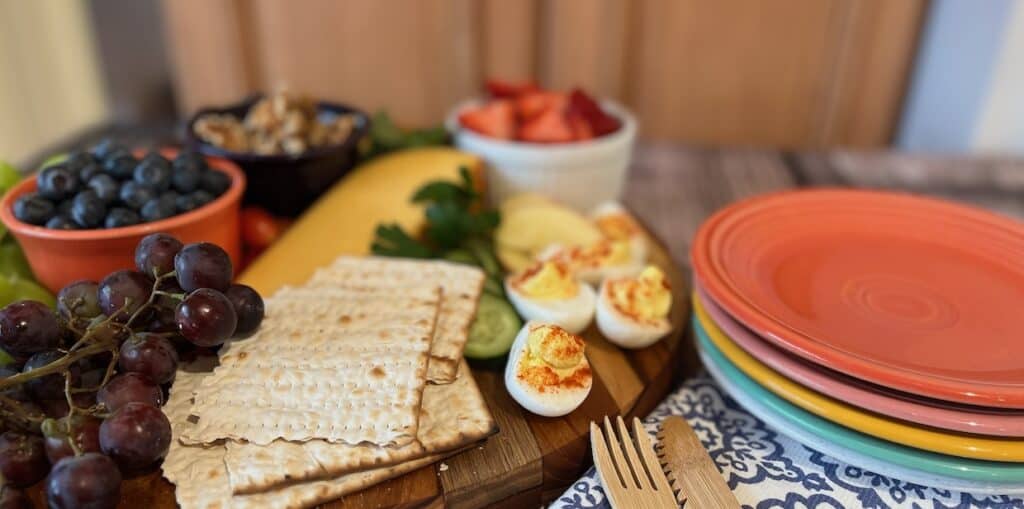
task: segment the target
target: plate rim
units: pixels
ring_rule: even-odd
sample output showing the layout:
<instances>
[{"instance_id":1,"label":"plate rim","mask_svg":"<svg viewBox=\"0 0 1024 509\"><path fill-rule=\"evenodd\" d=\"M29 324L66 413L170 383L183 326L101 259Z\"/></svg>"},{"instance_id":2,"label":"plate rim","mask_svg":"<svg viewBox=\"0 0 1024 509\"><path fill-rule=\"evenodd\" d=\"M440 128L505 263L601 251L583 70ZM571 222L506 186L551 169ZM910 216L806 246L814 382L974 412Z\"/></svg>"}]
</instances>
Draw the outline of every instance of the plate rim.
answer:
<instances>
[{"instance_id":1,"label":"plate rim","mask_svg":"<svg viewBox=\"0 0 1024 509\"><path fill-rule=\"evenodd\" d=\"M883 415L865 411L797 384L754 358L721 334L714 324L708 331L695 317L692 321L699 337L708 339L721 354L740 372L757 383L761 387L796 407L829 421L879 439L938 454L990 462L1018 463L1024 471L1024 440L982 436L918 426Z\"/></svg>"},{"instance_id":2,"label":"plate rim","mask_svg":"<svg viewBox=\"0 0 1024 509\"><path fill-rule=\"evenodd\" d=\"M778 373L808 388L833 398L848 402L865 410L881 413L897 419L952 431L1011 438L1024 438L1024 413L1017 415L1000 415L954 408L934 406L927 403L896 397L871 388L870 383L859 379L847 380L829 377L828 368L818 366L788 352L759 337L753 332L746 329L708 296L699 285L695 284L695 290L692 296L695 316L707 332L709 322L714 323L725 337ZM738 340L736 334L729 329L735 329L747 336ZM733 321L723 327L723 319ZM756 344L756 350L751 350L751 344Z\"/></svg>"},{"instance_id":3,"label":"plate rim","mask_svg":"<svg viewBox=\"0 0 1024 509\"><path fill-rule=\"evenodd\" d=\"M820 340L811 337L762 312L737 293L716 270L711 251L711 239L721 222L733 215L768 202L791 199L795 196L804 199L823 197L836 200L855 198L873 200L885 199L917 203L930 207L951 210L975 220L991 223L998 227L1012 230L1024 237L1024 227L1013 220L990 212L951 202L904 193L845 189L792 190L763 194L734 203L713 214L697 231L690 253L695 279L700 282L714 300L740 322L774 344L818 364L831 365L858 378L927 397L981 406L1018 409L1024 409L1024 381L1018 384L972 383L905 370L871 361L835 348Z\"/></svg>"},{"instance_id":4,"label":"plate rim","mask_svg":"<svg viewBox=\"0 0 1024 509\"><path fill-rule=\"evenodd\" d=\"M724 355L714 350L714 346L697 331L697 342L700 350L711 354L716 367L722 368L728 379L737 383L744 392L751 393L772 410L804 431L829 440L885 462L957 479L1010 484L1024 483L1024 464L995 462L950 456L916 449L864 434L831 422L797 407L772 393L749 378L732 365L723 365Z\"/></svg>"}]
</instances>

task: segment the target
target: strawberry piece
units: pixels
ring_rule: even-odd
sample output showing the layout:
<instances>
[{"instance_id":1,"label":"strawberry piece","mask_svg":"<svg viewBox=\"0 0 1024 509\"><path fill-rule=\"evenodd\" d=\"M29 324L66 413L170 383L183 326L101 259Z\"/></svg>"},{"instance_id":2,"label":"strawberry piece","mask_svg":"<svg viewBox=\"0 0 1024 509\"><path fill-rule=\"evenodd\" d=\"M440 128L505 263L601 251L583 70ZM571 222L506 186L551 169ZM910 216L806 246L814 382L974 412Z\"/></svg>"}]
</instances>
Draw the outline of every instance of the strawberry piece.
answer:
<instances>
[{"instance_id":1,"label":"strawberry piece","mask_svg":"<svg viewBox=\"0 0 1024 509\"><path fill-rule=\"evenodd\" d=\"M606 113L598 104L595 100L579 89L575 89L570 93L568 111L580 115L588 122L595 136L601 136L615 131L619 129L621 125L620 121L616 118Z\"/></svg>"},{"instance_id":2,"label":"strawberry piece","mask_svg":"<svg viewBox=\"0 0 1024 509\"><path fill-rule=\"evenodd\" d=\"M523 141L542 143L549 143L568 142L573 140L573 132L568 123L565 116L561 111L550 109L523 124L519 127L518 138Z\"/></svg>"},{"instance_id":3,"label":"strawberry piece","mask_svg":"<svg viewBox=\"0 0 1024 509\"><path fill-rule=\"evenodd\" d=\"M589 123L580 114L573 112L566 113L566 120L573 134L573 139L576 141L584 141L594 138L594 133Z\"/></svg>"},{"instance_id":4,"label":"strawberry piece","mask_svg":"<svg viewBox=\"0 0 1024 509\"><path fill-rule=\"evenodd\" d=\"M458 119L463 127L484 135L500 139L512 139L515 133L515 115L511 100L500 99L491 101L484 105L479 107L465 110L459 114Z\"/></svg>"},{"instance_id":5,"label":"strawberry piece","mask_svg":"<svg viewBox=\"0 0 1024 509\"><path fill-rule=\"evenodd\" d=\"M492 79L485 82L485 87L492 98L506 99L507 98L515 98L527 93L540 90L537 84L532 80L517 83Z\"/></svg>"},{"instance_id":6,"label":"strawberry piece","mask_svg":"<svg viewBox=\"0 0 1024 509\"><path fill-rule=\"evenodd\" d=\"M524 121L531 119L551 109L562 112L568 103L568 99L567 95L563 93L540 91L524 93L515 99L515 103L516 111L519 118Z\"/></svg>"}]
</instances>

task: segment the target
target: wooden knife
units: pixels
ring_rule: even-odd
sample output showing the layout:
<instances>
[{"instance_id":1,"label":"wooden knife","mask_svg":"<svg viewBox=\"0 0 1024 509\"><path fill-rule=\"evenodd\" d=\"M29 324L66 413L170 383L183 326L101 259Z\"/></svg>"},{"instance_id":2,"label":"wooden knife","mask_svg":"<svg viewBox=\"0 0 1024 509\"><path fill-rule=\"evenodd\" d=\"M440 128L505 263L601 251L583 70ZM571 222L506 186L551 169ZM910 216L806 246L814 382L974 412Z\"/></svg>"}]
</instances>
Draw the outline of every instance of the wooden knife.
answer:
<instances>
[{"instance_id":1,"label":"wooden knife","mask_svg":"<svg viewBox=\"0 0 1024 509\"><path fill-rule=\"evenodd\" d=\"M688 423L682 417L672 416L665 419L657 436L659 444L656 450L658 457L672 487L681 503L685 500L687 509L714 509L723 508L738 509L740 505L698 437Z\"/></svg>"}]
</instances>

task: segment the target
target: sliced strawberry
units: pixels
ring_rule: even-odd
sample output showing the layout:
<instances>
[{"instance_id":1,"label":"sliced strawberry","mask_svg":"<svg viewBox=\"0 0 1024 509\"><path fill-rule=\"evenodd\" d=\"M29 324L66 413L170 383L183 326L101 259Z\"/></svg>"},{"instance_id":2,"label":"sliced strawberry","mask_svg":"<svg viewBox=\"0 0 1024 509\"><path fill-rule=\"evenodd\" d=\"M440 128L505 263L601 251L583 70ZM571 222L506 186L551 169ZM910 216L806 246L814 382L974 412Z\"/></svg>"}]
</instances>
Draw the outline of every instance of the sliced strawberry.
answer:
<instances>
[{"instance_id":1,"label":"sliced strawberry","mask_svg":"<svg viewBox=\"0 0 1024 509\"><path fill-rule=\"evenodd\" d=\"M540 91L526 93L516 98L515 103L516 111L519 118L523 121L531 119L541 114L550 109L562 112L568 103L568 99L567 95L563 93Z\"/></svg>"},{"instance_id":2,"label":"sliced strawberry","mask_svg":"<svg viewBox=\"0 0 1024 509\"><path fill-rule=\"evenodd\" d=\"M550 109L523 124L519 127L518 138L522 141L541 143L549 143L568 142L573 140L573 133L563 113L554 109Z\"/></svg>"},{"instance_id":3,"label":"sliced strawberry","mask_svg":"<svg viewBox=\"0 0 1024 509\"><path fill-rule=\"evenodd\" d=\"M573 139L576 141L582 141L594 138L594 133L589 123L580 114L573 112L566 113L566 120L573 134Z\"/></svg>"},{"instance_id":4,"label":"sliced strawberry","mask_svg":"<svg viewBox=\"0 0 1024 509\"><path fill-rule=\"evenodd\" d=\"M485 87L492 98L515 98L523 94L540 90L537 84L533 80L529 80L517 83L513 82L497 80L486 80Z\"/></svg>"},{"instance_id":5,"label":"sliced strawberry","mask_svg":"<svg viewBox=\"0 0 1024 509\"><path fill-rule=\"evenodd\" d=\"M618 119L606 113L598 104L595 100L579 89L575 89L570 93L568 109L570 113L575 113L581 115L587 122L590 126L595 136L601 136L615 131L619 129L621 124Z\"/></svg>"},{"instance_id":6,"label":"sliced strawberry","mask_svg":"<svg viewBox=\"0 0 1024 509\"><path fill-rule=\"evenodd\" d=\"M515 117L513 105L510 100L500 99L502 100L493 100L482 106L466 110L460 113L458 118L461 125L466 128L487 136L502 139L512 139L515 133Z\"/></svg>"}]
</instances>

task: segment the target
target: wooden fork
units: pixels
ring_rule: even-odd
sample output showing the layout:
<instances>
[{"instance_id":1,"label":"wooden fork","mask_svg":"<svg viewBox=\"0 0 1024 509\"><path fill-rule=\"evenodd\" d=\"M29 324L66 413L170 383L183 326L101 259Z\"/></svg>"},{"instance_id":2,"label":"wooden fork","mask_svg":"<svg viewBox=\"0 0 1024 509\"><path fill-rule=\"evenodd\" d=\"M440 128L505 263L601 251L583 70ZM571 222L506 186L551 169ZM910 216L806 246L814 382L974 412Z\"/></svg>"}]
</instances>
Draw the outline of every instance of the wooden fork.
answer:
<instances>
[{"instance_id":1,"label":"wooden fork","mask_svg":"<svg viewBox=\"0 0 1024 509\"><path fill-rule=\"evenodd\" d=\"M604 420L604 434L596 423L591 422L590 429L592 452L597 472L611 506L616 509L634 509L678 508L679 506L654 451L650 437L637 418L633 418L633 437L628 431L621 416L616 419L618 434L606 416Z\"/></svg>"}]
</instances>

